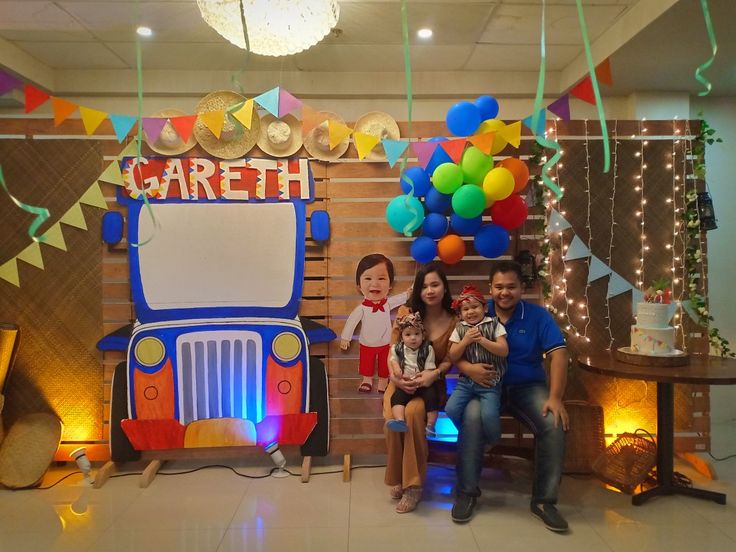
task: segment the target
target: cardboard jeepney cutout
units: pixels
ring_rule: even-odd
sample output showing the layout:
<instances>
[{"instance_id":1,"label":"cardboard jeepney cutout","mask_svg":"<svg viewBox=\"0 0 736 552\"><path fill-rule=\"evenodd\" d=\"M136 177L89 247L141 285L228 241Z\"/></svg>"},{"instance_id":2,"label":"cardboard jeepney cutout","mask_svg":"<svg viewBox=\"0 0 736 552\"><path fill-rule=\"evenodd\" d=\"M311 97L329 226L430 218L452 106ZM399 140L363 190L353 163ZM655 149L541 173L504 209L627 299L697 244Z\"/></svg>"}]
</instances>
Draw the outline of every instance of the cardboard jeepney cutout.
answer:
<instances>
[{"instance_id":1,"label":"cardboard jeepney cutout","mask_svg":"<svg viewBox=\"0 0 736 552\"><path fill-rule=\"evenodd\" d=\"M309 356L308 344L333 340L333 331L298 316L304 270L306 203L313 201L313 180L307 159L278 160L245 158L227 161L204 158L125 158L122 162L124 186L118 190L118 202L128 207L127 230L131 288L136 320L131 329L122 329L99 342L101 350L127 350L127 361L115 369L111 410L111 459L132 460L143 450L243 445L271 449L279 444L301 444L304 456L326 455L329 447L327 377L321 360ZM118 214L110 212L103 225L103 236L108 243L119 241L123 222ZM328 236L328 219L320 214L313 218L313 235ZM151 209L141 200L144 190Z\"/></svg>"}]
</instances>

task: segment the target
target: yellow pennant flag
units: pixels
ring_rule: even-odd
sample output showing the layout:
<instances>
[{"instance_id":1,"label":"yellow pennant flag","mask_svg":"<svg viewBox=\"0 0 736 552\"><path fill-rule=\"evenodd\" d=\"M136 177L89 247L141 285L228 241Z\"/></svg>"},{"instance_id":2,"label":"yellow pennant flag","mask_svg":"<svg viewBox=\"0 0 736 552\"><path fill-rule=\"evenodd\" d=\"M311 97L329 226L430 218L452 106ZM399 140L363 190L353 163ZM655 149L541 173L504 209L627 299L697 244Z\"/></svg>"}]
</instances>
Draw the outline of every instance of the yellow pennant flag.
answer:
<instances>
[{"instance_id":1,"label":"yellow pennant flag","mask_svg":"<svg viewBox=\"0 0 736 552\"><path fill-rule=\"evenodd\" d=\"M138 143L136 139L135 139L125 146L125 147L117 157L117 160L120 161L126 157L132 157L137 156L138 148Z\"/></svg>"},{"instance_id":2,"label":"yellow pennant flag","mask_svg":"<svg viewBox=\"0 0 736 552\"><path fill-rule=\"evenodd\" d=\"M112 161L102 173L99 177L99 180L105 182L113 184L120 186L124 185L123 181L123 177L121 171L120 166L118 161Z\"/></svg>"},{"instance_id":3,"label":"yellow pennant flag","mask_svg":"<svg viewBox=\"0 0 736 552\"><path fill-rule=\"evenodd\" d=\"M380 137L370 134L355 132L354 137L355 144L358 152L358 156L360 160L364 159L380 141Z\"/></svg>"},{"instance_id":4,"label":"yellow pennant flag","mask_svg":"<svg viewBox=\"0 0 736 552\"><path fill-rule=\"evenodd\" d=\"M108 208L107 203L99 187L99 183L95 181L86 192L82 195L78 201L85 204L107 210Z\"/></svg>"},{"instance_id":5,"label":"yellow pennant flag","mask_svg":"<svg viewBox=\"0 0 736 552\"><path fill-rule=\"evenodd\" d=\"M88 135L92 135L103 121L108 117L108 113L92 109L80 105L79 109L85 130Z\"/></svg>"},{"instance_id":6,"label":"yellow pennant flag","mask_svg":"<svg viewBox=\"0 0 736 552\"><path fill-rule=\"evenodd\" d=\"M328 128L330 148L332 150L351 134L353 132L350 128L343 124L333 120L328 120Z\"/></svg>"},{"instance_id":7,"label":"yellow pennant flag","mask_svg":"<svg viewBox=\"0 0 736 552\"><path fill-rule=\"evenodd\" d=\"M212 132L215 137L219 139L224 125L225 110L217 110L219 111L206 112L200 113L198 116L199 120Z\"/></svg>"},{"instance_id":8,"label":"yellow pennant flag","mask_svg":"<svg viewBox=\"0 0 736 552\"><path fill-rule=\"evenodd\" d=\"M85 230L87 230L87 226L81 207L79 203L75 203L61 218L59 222Z\"/></svg>"},{"instance_id":9,"label":"yellow pennant flag","mask_svg":"<svg viewBox=\"0 0 736 552\"><path fill-rule=\"evenodd\" d=\"M0 266L0 278L20 288L20 283L16 258L12 258Z\"/></svg>"},{"instance_id":10,"label":"yellow pennant flag","mask_svg":"<svg viewBox=\"0 0 736 552\"><path fill-rule=\"evenodd\" d=\"M518 148L520 144L521 134L521 121L516 121L516 122L498 129L498 135L506 140L510 144L514 147Z\"/></svg>"},{"instance_id":11,"label":"yellow pennant flag","mask_svg":"<svg viewBox=\"0 0 736 552\"><path fill-rule=\"evenodd\" d=\"M17 255L17 259L21 260L43 270L44 269L44 265L41 253L40 243L34 241L27 247Z\"/></svg>"},{"instance_id":12,"label":"yellow pennant flag","mask_svg":"<svg viewBox=\"0 0 736 552\"><path fill-rule=\"evenodd\" d=\"M54 116L54 127L58 126L72 114L78 107L75 103L56 97L52 97L52 101Z\"/></svg>"},{"instance_id":13,"label":"yellow pennant flag","mask_svg":"<svg viewBox=\"0 0 736 552\"><path fill-rule=\"evenodd\" d=\"M248 99L241 108L232 113L232 116L240 122L246 129L251 129L253 113L254 113L254 99Z\"/></svg>"},{"instance_id":14,"label":"yellow pennant flag","mask_svg":"<svg viewBox=\"0 0 736 552\"><path fill-rule=\"evenodd\" d=\"M59 223L58 222L50 228L43 236L45 240L41 243L66 251L67 251L65 240Z\"/></svg>"}]
</instances>

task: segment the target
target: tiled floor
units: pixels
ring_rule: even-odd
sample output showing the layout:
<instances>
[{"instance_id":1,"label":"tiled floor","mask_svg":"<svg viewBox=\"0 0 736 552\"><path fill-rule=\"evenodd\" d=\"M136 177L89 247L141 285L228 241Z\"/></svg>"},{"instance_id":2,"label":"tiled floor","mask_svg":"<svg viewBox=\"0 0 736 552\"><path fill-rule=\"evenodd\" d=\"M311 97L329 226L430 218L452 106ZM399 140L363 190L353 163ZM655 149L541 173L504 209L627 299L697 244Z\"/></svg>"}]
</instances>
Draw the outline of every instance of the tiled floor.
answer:
<instances>
[{"instance_id":1,"label":"tiled floor","mask_svg":"<svg viewBox=\"0 0 736 552\"><path fill-rule=\"evenodd\" d=\"M296 478L242 479L226 469L203 470L188 475L158 476L148 489L139 489L136 476L116 478L97 490L80 486L76 474L50 490L16 491L0 490L0 551L26 552L59 550L90 551L295 551L422 551L481 550L510 551L544 550L585 551L736 551L736 458L715 464L721 479L708 482L684 465L676 468L694 479L698 486L727 492L731 503L725 506L686 497L662 497L640 507L633 507L628 496L605 490L596 480L564 477L560 509L570 523L572 531L564 536L549 532L528 512L529 468L523 461L505 461L503 470L487 470L483 479L484 494L474 519L467 525L452 524L449 514L455 472L447 466L432 466L424 499L415 513L403 515L395 514L379 469L354 469L351 483L342 483L341 473L315 476L305 485ZM736 423L714 428L713 452L717 455L736 454ZM238 467L243 473L258 474L266 472L265 461L261 467ZM66 472L58 468L48 474L45 483L53 482ZM164 471L173 471L189 465L167 465Z\"/></svg>"}]
</instances>

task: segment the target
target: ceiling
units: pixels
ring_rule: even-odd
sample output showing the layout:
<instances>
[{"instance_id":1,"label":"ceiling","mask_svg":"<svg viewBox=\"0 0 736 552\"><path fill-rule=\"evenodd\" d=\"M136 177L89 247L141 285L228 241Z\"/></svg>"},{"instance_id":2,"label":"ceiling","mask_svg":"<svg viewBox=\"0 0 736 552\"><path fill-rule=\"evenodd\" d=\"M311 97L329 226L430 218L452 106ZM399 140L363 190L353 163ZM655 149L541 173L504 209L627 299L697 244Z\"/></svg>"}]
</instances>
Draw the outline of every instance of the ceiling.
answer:
<instances>
[{"instance_id":1,"label":"ceiling","mask_svg":"<svg viewBox=\"0 0 736 552\"><path fill-rule=\"evenodd\" d=\"M136 25L144 24L154 29L154 37L141 40L146 83L153 83L147 92L172 94L205 90L235 72L250 78L293 83L289 89L305 97L334 94L347 96L365 93L366 83L388 83L373 95L403 92L403 63L400 0L340 0L339 30L306 52L279 59L245 54L203 23L195 0L56 0L0 0L0 66L57 95L134 93L135 89ZM472 78L493 79L495 93L533 96L540 59L540 0L438 0L408 1L411 42L411 62L418 96L450 95ZM616 85L607 94L626 94L638 90L695 92L700 89L692 73L710 54L700 4L695 0L583 0L595 61L611 56ZM570 87L587 72L574 0L547 0L547 91L554 94ZM736 95L736 40L728 22L736 21L736 0L710 0L719 46L717 61L707 74L714 82L714 95ZM435 36L427 42L415 37L417 28L432 27Z\"/></svg>"}]
</instances>

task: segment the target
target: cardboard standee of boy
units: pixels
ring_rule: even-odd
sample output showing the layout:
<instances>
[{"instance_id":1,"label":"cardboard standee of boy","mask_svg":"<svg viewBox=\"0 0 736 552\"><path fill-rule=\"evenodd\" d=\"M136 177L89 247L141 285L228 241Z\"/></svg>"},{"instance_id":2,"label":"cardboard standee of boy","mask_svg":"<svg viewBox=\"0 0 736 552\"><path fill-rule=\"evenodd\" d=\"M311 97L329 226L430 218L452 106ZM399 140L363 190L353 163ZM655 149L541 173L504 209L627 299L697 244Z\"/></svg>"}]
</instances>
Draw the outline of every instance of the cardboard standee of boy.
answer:
<instances>
[{"instance_id":1,"label":"cardboard standee of boy","mask_svg":"<svg viewBox=\"0 0 736 552\"><path fill-rule=\"evenodd\" d=\"M378 384L377 388L380 393L384 392L388 384L389 373L388 358L392 329L390 311L406 302L410 291L397 294L390 297L388 295L394 281L394 268L391 260L378 252L363 257L358 264L356 271L356 284L364 298L363 302L354 309L349 316L342 331L340 346L343 351L348 349L357 325L361 325L359 336L359 373L363 377L357 392L370 393L373 389L373 376L377 367L378 375Z\"/></svg>"}]
</instances>

